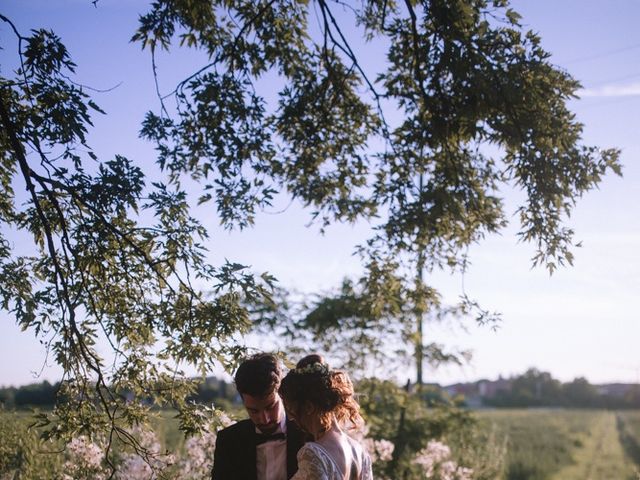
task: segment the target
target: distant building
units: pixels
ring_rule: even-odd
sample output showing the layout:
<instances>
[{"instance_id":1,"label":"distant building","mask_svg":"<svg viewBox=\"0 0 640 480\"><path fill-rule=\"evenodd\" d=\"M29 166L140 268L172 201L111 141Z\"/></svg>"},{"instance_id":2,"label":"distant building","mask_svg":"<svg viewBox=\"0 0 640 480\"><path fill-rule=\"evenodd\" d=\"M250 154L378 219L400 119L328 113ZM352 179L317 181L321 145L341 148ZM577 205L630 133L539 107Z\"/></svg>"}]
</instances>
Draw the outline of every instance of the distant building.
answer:
<instances>
[{"instance_id":1,"label":"distant building","mask_svg":"<svg viewBox=\"0 0 640 480\"><path fill-rule=\"evenodd\" d=\"M632 392L633 390L638 388L638 386L634 384L612 383L614 384L604 384L595 386L598 391L599 395L620 398L624 397Z\"/></svg>"},{"instance_id":2,"label":"distant building","mask_svg":"<svg viewBox=\"0 0 640 480\"><path fill-rule=\"evenodd\" d=\"M478 383L478 391L480 396L487 399L492 399L496 397L500 392L510 392L512 387L512 381L509 379L505 379L500 376L497 380L493 381L487 380L480 380Z\"/></svg>"},{"instance_id":3,"label":"distant building","mask_svg":"<svg viewBox=\"0 0 640 480\"><path fill-rule=\"evenodd\" d=\"M442 387L442 390L447 393L450 397L462 397L466 406L476 408L488 405L496 405L491 401L502 397L508 397L512 394L513 383L514 379L506 379L501 376L496 380L489 380L483 379L475 382L465 383L458 383ZM613 383L611 384L593 385L601 398L606 399L607 398L614 402L635 402L640 400L632 400L635 399L640 399L640 385L636 384ZM538 399L541 395L540 389L541 385L537 383L534 398Z\"/></svg>"},{"instance_id":4,"label":"distant building","mask_svg":"<svg viewBox=\"0 0 640 480\"><path fill-rule=\"evenodd\" d=\"M443 389L450 397L462 396L466 405L473 408L481 407L485 405L485 400L494 399L500 391L509 392L511 389L511 380L500 378L494 381L488 380L480 380L476 382L468 383L459 383L443 387Z\"/></svg>"}]
</instances>

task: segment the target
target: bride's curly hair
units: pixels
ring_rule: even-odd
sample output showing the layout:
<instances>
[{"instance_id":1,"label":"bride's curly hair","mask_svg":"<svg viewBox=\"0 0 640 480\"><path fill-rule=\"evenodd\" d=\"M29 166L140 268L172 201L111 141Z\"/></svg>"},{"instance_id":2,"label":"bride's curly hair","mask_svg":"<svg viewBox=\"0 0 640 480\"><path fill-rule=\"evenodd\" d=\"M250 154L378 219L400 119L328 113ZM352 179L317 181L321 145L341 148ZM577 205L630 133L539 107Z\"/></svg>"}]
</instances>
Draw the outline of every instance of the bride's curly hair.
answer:
<instances>
[{"instance_id":1,"label":"bride's curly hair","mask_svg":"<svg viewBox=\"0 0 640 480\"><path fill-rule=\"evenodd\" d=\"M320 423L325 430L329 429L334 417L341 426L351 428L361 424L363 420L359 412L360 408L354 396L353 385L347 373L337 370L331 370L325 362L322 356L317 354L312 354L306 356L297 363L296 368L289 371L282 381L279 389L279 393L286 405L292 407L294 416L300 417L303 410L306 405L314 406L320 417Z\"/></svg>"}]
</instances>

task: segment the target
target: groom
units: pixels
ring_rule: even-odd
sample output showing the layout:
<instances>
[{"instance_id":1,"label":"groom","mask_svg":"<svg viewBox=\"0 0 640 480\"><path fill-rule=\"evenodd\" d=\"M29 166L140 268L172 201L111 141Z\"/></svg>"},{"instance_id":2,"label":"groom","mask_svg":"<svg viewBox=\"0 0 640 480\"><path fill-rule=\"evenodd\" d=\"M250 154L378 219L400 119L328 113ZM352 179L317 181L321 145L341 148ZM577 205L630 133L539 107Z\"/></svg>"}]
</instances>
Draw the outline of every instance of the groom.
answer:
<instances>
[{"instance_id":1,"label":"groom","mask_svg":"<svg viewBox=\"0 0 640 480\"><path fill-rule=\"evenodd\" d=\"M281 377L281 371L277 357L267 353L260 353L249 358L240 365L235 376L235 383L249 417L218 432L215 449L212 480L286 480L291 478L297 470L296 454L304 443L304 435L297 426L286 418L284 407L278 393Z\"/></svg>"}]
</instances>

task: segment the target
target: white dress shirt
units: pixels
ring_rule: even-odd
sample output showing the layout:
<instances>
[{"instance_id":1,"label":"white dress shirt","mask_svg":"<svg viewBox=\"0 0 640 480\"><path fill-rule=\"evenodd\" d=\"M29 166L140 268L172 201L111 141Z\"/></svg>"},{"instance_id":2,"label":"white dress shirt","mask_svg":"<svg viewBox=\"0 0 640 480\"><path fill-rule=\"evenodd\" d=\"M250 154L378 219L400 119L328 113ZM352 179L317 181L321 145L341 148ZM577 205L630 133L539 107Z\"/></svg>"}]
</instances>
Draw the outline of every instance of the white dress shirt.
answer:
<instances>
[{"instance_id":1,"label":"white dress shirt","mask_svg":"<svg viewBox=\"0 0 640 480\"><path fill-rule=\"evenodd\" d=\"M256 446L257 476L257 480L287 480L287 444L286 439L278 439L269 441ZM286 417L283 412L279 427L274 433L282 433L286 434ZM261 432L256 429L257 433Z\"/></svg>"}]
</instances>

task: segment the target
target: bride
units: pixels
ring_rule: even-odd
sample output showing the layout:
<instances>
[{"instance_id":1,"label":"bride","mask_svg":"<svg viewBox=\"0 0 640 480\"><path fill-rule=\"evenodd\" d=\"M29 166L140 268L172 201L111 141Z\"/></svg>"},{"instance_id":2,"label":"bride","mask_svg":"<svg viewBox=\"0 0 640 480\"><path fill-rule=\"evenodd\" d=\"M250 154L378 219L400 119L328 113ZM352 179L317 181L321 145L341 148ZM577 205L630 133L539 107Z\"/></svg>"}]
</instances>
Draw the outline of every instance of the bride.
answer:
<instances>
[{"instance_id":1,"label":"bride","mask_svg":"<svg viewBox=\"0 0 640 480\"><path fill-rule=\"evenodd\" d=\"M345 429L355 426L363 421L359 413L359 406L354 397L353 385L345 372L330 369L320 355L312 354L299 361L295 369L290 370L282 381L279 391L289 418L293 419L300 427L313 437L314 441L306 443L298 453L298 471L291 480L372 480L371 459L360 444L346 434Z\"/></svg>"}]
</instances>

